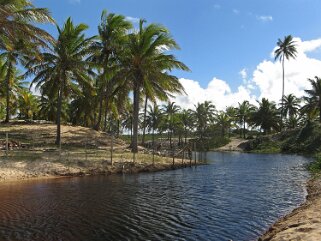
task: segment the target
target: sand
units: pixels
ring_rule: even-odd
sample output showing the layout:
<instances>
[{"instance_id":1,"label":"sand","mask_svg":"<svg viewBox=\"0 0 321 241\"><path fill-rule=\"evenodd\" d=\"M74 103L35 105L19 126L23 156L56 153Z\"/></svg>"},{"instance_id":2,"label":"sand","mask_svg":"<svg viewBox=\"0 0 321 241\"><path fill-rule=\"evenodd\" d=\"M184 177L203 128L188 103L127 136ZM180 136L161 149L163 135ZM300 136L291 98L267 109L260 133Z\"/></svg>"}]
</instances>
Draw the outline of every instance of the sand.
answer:
<instances>
[{"instance_id":1,"label":"sand","mask_svg":"<svg viewBox=\"0 0 321 241\"><path fill-rule=\"evenodd\" d=\"M273 225L270 228L263 236L258 239L260 241L320 241L321 239L321 179L320 177L309 181L308 186L308 192L307 201L288 215L282 218Z\"/></svg>"}]
</instances>

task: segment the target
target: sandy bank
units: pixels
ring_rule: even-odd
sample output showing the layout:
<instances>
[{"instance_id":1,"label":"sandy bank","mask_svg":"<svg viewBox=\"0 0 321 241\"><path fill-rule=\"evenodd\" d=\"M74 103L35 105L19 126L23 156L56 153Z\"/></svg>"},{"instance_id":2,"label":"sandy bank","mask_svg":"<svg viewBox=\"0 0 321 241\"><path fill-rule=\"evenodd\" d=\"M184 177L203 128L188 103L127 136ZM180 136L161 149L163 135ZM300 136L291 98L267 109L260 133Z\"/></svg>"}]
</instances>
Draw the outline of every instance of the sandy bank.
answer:
<instances>
[{"instance_id":1,"label":"sandy bank","mask_svg":"<svg viewBox=\"0 0 321 241\"><path fill-rule=\"evenodd\" d=\"M308 186L308 192L307 201L298 208L288 215L282 218L273 225L263 236L258 239L260 241L288 241L293 240L300 241L298 240L307 241L321 241L321 179L320 177L309 181Z\"/></svg>"}]
</instances>

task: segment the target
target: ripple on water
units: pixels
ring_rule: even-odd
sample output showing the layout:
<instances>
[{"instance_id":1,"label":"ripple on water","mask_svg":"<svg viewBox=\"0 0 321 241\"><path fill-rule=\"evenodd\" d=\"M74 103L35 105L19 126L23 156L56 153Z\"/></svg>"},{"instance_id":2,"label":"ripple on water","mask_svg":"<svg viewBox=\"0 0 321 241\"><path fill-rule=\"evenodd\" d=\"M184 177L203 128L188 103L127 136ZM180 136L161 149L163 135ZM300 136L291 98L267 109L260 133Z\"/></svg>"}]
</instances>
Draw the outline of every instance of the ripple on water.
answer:
<instances>
[{"instance_id":1,"label":"ripple on water","mask_svg":"<svg viewBox=\"0 0 321 241\"><path fill-rule=\"evenodd\" d=\"M75 178L43 181L39 183L11 184L0 185L0 240L230 240L253 240L280 216L285 214L300 204L304 199L305 192L304 187L308 174L303 167L310 160L299 156L277 155L260 155L225 153L208 153L207 158L211 160L209 165L158 173L121 176Z\"/></svg>"}]
</instances>

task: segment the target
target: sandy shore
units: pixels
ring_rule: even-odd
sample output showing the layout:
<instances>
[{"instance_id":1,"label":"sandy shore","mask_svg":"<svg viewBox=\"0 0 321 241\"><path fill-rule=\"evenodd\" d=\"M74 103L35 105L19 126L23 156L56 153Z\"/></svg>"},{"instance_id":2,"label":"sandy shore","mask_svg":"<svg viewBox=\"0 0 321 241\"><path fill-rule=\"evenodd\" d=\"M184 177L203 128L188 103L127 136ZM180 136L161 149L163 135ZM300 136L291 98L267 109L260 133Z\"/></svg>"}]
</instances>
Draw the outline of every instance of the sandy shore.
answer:
<instances>
[{"instance_id":1,"label":"sandy shore","mask_svg":"<svg viewBox=\"0 0 321 241\"><path fill-rule=\"evenodd\" d=\"M258 239L260 241L288 241L292 240L299 241L321 241L321 177L316 179L310 180L307 187L308 191L307 201L298 208L288 215L282 218L273 225L263 236Z\"/></svg>"},{"instance_id":2,"label":"sandy shore","mask_svg":"<svg viewBox=\"0 0 321 241\"><path fill-rule=\"evenodd\" d=\"M177 158L174 167L173 166L171 161L165 161L161 163L155 163L155 165L151 164L151 162L142 162L138 161L134 163L131 161L114 162L112 165L106 161L91 161L86 162L82 161L70 163L36 161L30 162L26 161L8 162L0 162L0 182L17 181L21 180L34 179L53 178L77 176L98 175L106 175L126 173L154 172L186 167L189 167L190 162L187 160L182 161ZM202 163L196 162L197 165ZM193 160L192 165L195 164Z\"/></svg>"},{"instance_id":3,"label":"sandy shore","mask_svg":"<svg viewBox=\"0 0 321 241\"><path fill-rule=\"evenodd\" d=\"M231 140L227 145L220 147L214 150L217 151L221 151L228 152L228 151L243 152L244 150L242 144L246 143L249 141L247 140L236 138L231 138Z\"/></svg>"}]
</instances>

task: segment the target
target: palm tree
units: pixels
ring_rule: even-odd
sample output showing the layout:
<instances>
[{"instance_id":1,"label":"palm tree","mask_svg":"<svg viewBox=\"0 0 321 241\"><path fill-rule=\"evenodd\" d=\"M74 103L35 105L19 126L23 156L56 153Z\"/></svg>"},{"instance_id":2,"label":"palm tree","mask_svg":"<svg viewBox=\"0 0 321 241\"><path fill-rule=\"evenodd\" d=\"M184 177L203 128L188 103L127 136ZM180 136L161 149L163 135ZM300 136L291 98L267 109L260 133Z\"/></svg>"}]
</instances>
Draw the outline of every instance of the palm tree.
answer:
<instances>
[{"instance_id":1,"label":"palm tree","mask_svg":"<svg viewBox=\"0 0 321 241\"><path fill-rule=\"evenodd\" d=\"M51 97L45 96L47 95L42 95L39 102L40 102L38 108L39 108L38 117L45 120L55 122L56 124L57 118L57 105L58 99L57 101L57 96ZM68 104L65 99L62 101L61 114L61 119L63 120L67 120L68 116Z\"/></svg>"},{"instance_id":2,"label":"palm tree","mask_svg":"<svg viewBox=\"0 0 321 241\"><path fill-rule=\"evenodd\" d=\"M210 122L213 118L216 111L215 107L212 103L211 101L206 101L203 103L199 103L195 106L195 110L194 115L195 115L195 119L197 123L196 129L200 139L202 140L205 136L205 134L208 128Z\"/></svg>"},{"instance_id":3,"label":"palm tree","mask_svg":"<svg viewBox=\"0 0 321 241\"><path fill-rule=\"evenodd\" d=\"M42 94L46 94L51 98L57 98L57 129L56 144L60 146L61 140L61 114L63 99L65 98L71 93L81 94L81 89L80 91L76 83L81 83L82 88L92 88L90 76L89 77L90 68L94 66L90 61L84 59L91 54L90 47L92 43L92 38L85 38L84 32L88 27L84 24L74 25L70 17L68 18L62 29L57 26L57 29L59 34L58 39L51 47L49 52L43 53L40 61L36 58L30 61L27 65L28 70L27 74L36 74L31 84L36 83L36 88L41 87Z\"/></svg>"},{"instance_id":4,"label":"palm tree","mask_svg":"<svg viewBox=\"0 0 321 241\"><path fill-rule=\"evenodd\" d=\"M141 20L139 24L139 30L129 35L129 39L122 60L123 71L121 73L127 81L126 84L130 84L133 91L133 130L132 153L138 153L138 126L139 116L140 96L143 89L146 94L146 90L151 90L155 88L155 83L160 83L158 86L167 93L177 92L172 87L179 86L180 93L183 89L183 88L176 77L170 74L171 70L176 69L189 70L182 62L176 60L176 58L171 54L167 54L167 51L178 49L178 45L170 35L168 31L165 27L155 24L151 24L144 27L145 20Z\"/></svg>"},{"instance_id":5,"label":"palm tree","mask_svg":"<svg viewBox=\"0 0 321 241\"><path fill-rule=\"evenodd\" d=\"M295 59L297 53L296 44L291 35L287 35L289 36L285 36L283 40L279 39L278 38L277 46L278 46L276 50L274 51L275 59L275 60L279 59L282 63L282 95L281 100L282 98L282 104L281 108L283 109L284 86L285 76L285 68L284 63L285 65L285 60L286 58L288 60L292 58ZM281 113L281 126L282 124L282 117L283 117Z\"/></svg>"},{"instance_id":6,"label":"palm tree","mask_svg":"<svg viewBox=\"0 0 321 241\"><path fill-rule=\"evenodd\" d=\"M259 127L263 130L264 134L265 134L269 132L273 129L274 130L279 130L279 113L274 102L270 102L267 98L262 98L262 102L258 101L259 106L256 111L252 112L251 120L255 126Z\"/></svg>"},{"instance_id":7,"label":"palm tree","mask_svg":"<svg viewBox=\"0 0 321 241\"><path fill-rule=\"evenodd\" d=\"M32 43L43 46L47 46L47 41L53 41L53 38L45 31L34 25L34 23L55 23L49 12L46 8L37 8L28 0L0 0L0 42L0 49L3 49L8 42L14 43L18 37L23 38L27 42Z\"/></svg>"},{"instance_id":8,"label":"palm tree","mask_svg":"<svg viewBox=\"0 0 321 241\"><path fill-rule=\"evenodd\" d=\"M321 78L316 76L315 77L314 79L309 79L307 80L311 83L312 89L308 90L305 90L305 91L309 96L311 102L310 104L312 108L314 108L313 107L319 111L319 120L321 123Z\"/></svg>"},{"instance_id":9,"label":"palm tree","mask_svg":"<svg viewBox=\"0 0 321 241\"><path fill-rule=\"evenodd\" d=\"M0 56L4 61L0 67L0 71L4 74L4 78L1 82L1 89L5 90L3 94L6 96L6 113L5 122L8 123L10 119L11 112L11 107L13 102L18 99L19 94L22 90L26 88L27 83L22 80L22 76L18 72L16 66L18 62L22 61L19 51L24 45L16 43L16 45L11 48L8 48L8 50L1 53ZM9 45L6 46L9 47Z\"/></svg>"},{"instance_id":10,"label":"palm tree","mask_svg":"<svg viewBox=\"0 0 321 241\"><path fill-rule=\"evenodd\" d=\"M288 117L290 118L294 116L297 115L298 111L300 107L300 99L293 95L294 94L290 94L286 96L283 96L283 101L282 99L283 105L283 109L281 110L284 117L290 116Z\"/></svg>"},{"instance_id":11,"label":"palm tree","mask_svg":"<svg viewBox=\"0 0 321 241\"><path fill-rule=\"evenodd\" d=\"M231 119L227 113L223 112L219 112L215 117L215 119L214 117L216 123L221 129L221 136L224 137L225 135L226 130L230 128L231 124Z\"/></svg>"},{"instance_id":12,"label":"palm tree","mask_svg":"<svg viewBox=\"0 0 321 241\"><path fill-rule=\"evenodd\" d=\"M254 109L253 105L250 104L249 101L243 101L242 103L238 103L237 113L238 119L239 117L239 122L240 122L243 128L243 138L245 139L246 124L250 116Z\"/></svg>"},{"instance_id":13,"label":"palm tree","mask_svg":"<svg viewBox=\"0 0 321 241\"><path fill-rule=\"evenodd\" d=\"M155 102L153 106L149 105L149 109L147 112L147 117L146 121L147 125L152 131L152 138L153 156L153 163L154 165L154 160L155 142L155 132L158 129L163 117L163 114L156 103Z\"/></svg>"},{"instance_id":14,"label":"palm tree","mask_svg":"<svg viewBox=\"0 0 321 241\"><path fill-rule=\"evenodd\" d=\"M119 61L117 61L118 56L122 54L122 50L124 45L127 40L127 33L132 27L132 25L124 16L111 13L112 14L107 14L107 10L103 10L101 17L101 22L98 28L99 35L97 41L93 44L94 54L90 59L101 65L102 70L99 77L97 82L98 94L99 109L97 121L94 128L97 130L100 128L103 112L103 102L106 102L105 106L107 110L108 101L111 97L114 90L114 86L117 82L114 78L116 72L118 67L117 65Z\"/></svg>"},{"instance_id":15,"label":"palm tree","mask_svg":"<svg viewBox=\"0 0 321 241\"><path fill-rule=\"evenodd\" d=\"M28 91L23 91L19 97L19 117L22 118L26 120L32 120L37 113L38 111L38 101L37 97L30 92Z\"/></svg>"},{"instance_id":16,"label":"palm tree","mask_svg":"<svg viewBox=\"0 0 321 241\"><path fill-rule=\"evenodd\" d=\"M193 127L195 122L194 118L193 111L189 109L188 110L184 109L179 114L179 118L181 123L182 123L184 130L184 143L186 146L187 142L187 139L188 133Z\"/></svg>"},{"instance_id":17,"label":"palm tree","mask_svg":"<svg viewBox=\"0 0 321 241\"><path fill-rule=\"evenodd\" d=\"M170 142L170 146L172 149L172 138L174 130L174 116L180 109L180 107L179 106L174 103L176 102L171 102L169 101L167 105L163 105L163 112L166 117L166 122L168 134L168 137Z\"/></svg>"}]
</instances>

